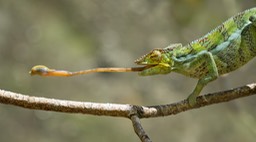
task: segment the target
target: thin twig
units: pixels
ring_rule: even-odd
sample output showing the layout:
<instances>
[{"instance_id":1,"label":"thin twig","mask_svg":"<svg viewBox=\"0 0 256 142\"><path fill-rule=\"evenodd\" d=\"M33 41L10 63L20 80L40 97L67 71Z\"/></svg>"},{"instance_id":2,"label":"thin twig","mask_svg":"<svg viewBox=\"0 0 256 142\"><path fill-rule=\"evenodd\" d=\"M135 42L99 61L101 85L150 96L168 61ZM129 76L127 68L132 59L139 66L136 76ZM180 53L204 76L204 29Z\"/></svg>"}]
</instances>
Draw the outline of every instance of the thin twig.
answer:
<instances>
[{"instance_id":1,"label":"thin twig","mask_svg":"<svg viewBox=\"0 0 256 142\"><path fill-rule=\"evenodd\" d=\"M132 115L130 119L131 119L134 129L135 132L142 142L152 142L149 137L144 130L140 122L140 120L138 116L136 115Z\"/></svg>"}]
</instances>

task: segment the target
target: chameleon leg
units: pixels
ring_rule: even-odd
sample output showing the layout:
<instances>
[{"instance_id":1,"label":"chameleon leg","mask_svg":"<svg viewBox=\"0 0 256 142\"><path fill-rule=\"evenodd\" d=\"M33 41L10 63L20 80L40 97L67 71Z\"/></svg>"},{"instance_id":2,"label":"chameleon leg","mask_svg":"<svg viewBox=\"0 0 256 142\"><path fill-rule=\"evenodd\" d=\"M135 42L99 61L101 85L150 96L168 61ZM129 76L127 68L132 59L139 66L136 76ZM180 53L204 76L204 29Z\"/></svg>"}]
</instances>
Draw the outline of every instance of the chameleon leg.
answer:
<instances>
[{"instance_id":1,"label":"chameleon leg","mask_svg":"<svg viewBox=\"0 0 256 142\"><path fill-rule=\"evenodd\" d=\"M188 100L190 105L193 106L196 104L196 98L200 93L204 87L206 85L210 82L216 79L217 79L218 75L218 70L216 66L216 64L211 53L206 51L203 51L203 52L199 54L197 58L194 59L191 64L193 67L193 64L199 64L201 65L206 64L206 68L207 74L203 76L203 77L199 79L197 84L195 88L191 94L189 95Z\"/></svg>"}]
</instances>

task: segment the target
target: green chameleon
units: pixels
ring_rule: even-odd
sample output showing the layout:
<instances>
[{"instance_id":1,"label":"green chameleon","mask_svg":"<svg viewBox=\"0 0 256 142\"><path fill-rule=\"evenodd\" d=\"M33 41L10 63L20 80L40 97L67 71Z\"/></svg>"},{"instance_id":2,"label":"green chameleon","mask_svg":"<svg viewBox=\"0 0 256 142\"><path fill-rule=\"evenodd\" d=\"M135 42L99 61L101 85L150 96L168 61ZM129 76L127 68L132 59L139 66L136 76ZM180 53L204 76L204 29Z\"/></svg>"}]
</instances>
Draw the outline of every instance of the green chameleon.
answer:
<instances>
[{"instance_id":1,"label":"green chameleon","mask_svg":"<svg viewBox=\"0 0 256 142\"><path fill-rule=\"evenodd\" d=\"M197 84L195 88L188 98L189 104L192 106L196 104L196 98L202 90L208 83L217 79L219 75L225 74L235 70L242 66L252 59L256 54L256 8L252 8L238 14L232 17L222 24L201 38L197 40L193 41L187 45L183 46L180 43L176 44L172 44L166 48L160 49L154 49L149 53L134 61L139 65L145 65L149 67L138 74L144 76L154 75L159 74L166 74L171 72L175 72L180 73L186 76L199 79Z\"/></svg>"},{"instance_id":2,"label":"green chameleon","mask_svg":"<svg viewBox=\"0 0 256 142\"><path fill-rule=\"evenodd\" d=\"M51 69L42 65L38 65L33 67L30 72L31 75L52 76L71 76L97 72L131 72L138 71L140 76L146 76L160 74L166 74L172 72L176 72L191 77L199 79L195 88L188 98L189 104L192 106L196 104L196 98L208 83L218 78L218 76L235 70L242 66L256 56L256 8L251 8L232 17L209 33L199 39L192 42L185 46L179 43L178 44L174 44L162 49L156 49L134 61L139 65L143 65L143 67L127 68L99 68L73 72Z\"/></svg>"}]
</instances>

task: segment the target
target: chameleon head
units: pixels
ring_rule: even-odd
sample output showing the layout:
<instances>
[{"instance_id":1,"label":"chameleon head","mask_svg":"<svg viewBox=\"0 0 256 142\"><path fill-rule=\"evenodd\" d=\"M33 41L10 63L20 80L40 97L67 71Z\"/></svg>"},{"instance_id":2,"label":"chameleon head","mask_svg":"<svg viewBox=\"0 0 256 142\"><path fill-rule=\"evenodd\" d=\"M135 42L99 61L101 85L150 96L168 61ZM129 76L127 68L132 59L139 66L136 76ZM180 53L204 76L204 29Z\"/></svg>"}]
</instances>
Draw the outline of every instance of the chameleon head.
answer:
<instances>
[{"instance_id":1,"label":"chameleon head","mask_svg":"<svg viewBox=\"0 0 256 142\"><path fill-rule=\"evenodd\" d=\"M159 74L166 74L171 72L172 62L171 58L169 58L167 52L163 49L154 49L149 53L143 56L136 60L135 61L136 64L141 65L145 65L145 69L140 72L139 71L139 75L145 76Z\"/></svg>"}]
</instances>

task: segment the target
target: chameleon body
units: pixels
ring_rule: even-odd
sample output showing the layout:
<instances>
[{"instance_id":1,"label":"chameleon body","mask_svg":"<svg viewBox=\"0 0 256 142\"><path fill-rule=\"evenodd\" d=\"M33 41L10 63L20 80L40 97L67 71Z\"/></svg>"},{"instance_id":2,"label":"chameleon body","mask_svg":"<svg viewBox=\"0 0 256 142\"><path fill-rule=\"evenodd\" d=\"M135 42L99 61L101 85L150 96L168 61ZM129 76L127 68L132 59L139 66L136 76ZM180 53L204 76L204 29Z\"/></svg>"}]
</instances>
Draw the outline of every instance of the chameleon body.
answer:
<instances>
[{"instance_id":1,"label":"chameleon body","mask_svg":"<svg viewBox=\"0 0 256 142\"><path fill-rule=\"evenodd\" d=\"M154 49L149 53L134 61L139 65L152 66L140 72L139 71L139 75L146 76L160 74L166 74L172 72L176 72L190 77L199 79L197 84L193 92L189 95L188 100L190 105L196 105L196 98L204 87L206 85L210 82L218 78L219 75L225 74L235 70L242 66L255 57L256 53L256 8L252 8L238 14L232 17L210 32L204 36L184 46L180 43L176 44L172 44L166 48L160 49Z\"/></svg>"}]
</instances>

